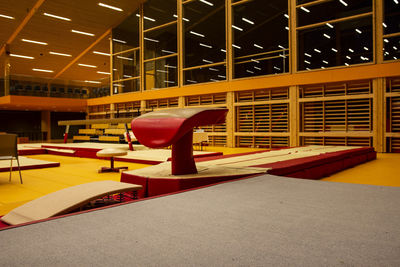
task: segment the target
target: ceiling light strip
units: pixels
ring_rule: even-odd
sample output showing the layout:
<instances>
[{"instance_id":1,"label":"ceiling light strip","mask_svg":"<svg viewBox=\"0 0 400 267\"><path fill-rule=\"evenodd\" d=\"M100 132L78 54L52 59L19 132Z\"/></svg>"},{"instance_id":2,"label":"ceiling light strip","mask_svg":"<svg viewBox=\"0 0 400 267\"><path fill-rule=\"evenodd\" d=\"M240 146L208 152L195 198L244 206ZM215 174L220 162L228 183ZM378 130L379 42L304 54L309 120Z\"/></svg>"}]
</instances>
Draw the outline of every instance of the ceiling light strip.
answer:
<instances>
[{"instance_id":1,"label":"ceiling light strip","mask_svg":"<svg viewBox=\"0 0 400 267\"><path fill-rule=\"evenodd\" d=\"M43 15L54 18L66 21L71 21L71 19L69 18L64 17L48 13L43 13Z\"/></svg>"},{"instance_id":2,"label":"ceiling light strip","mask_svg":"<svg viewBox=\"0 0 400 267\"><path fill-rule=\"evenodd\" d=\"M91 68L97 68L97 66L93 65L86 64L80 63L77 64L80 66Z\"/></svg>"},{"instance_id":3,"label":"ceiling light strip","mask_svg":"<svg viewBox=\"0 0 400 267\"><path fill-rule=\"evenodd\" d=\"M95 34L81 31L76 30L72 29L71 32L83 35L91 36L95 36Z\"/></svg>"},{"instance_id":4,"label":"ceiling light strip","mask_svg":"<svg viewBox=\"0 0 400 267\"><path fill-rule=\"evenodd\" d=\"M16 19L14 17L2 14L0 14L0 17L10 19Z\"/></svg>"},{"instance_id":5,"label":"ceiling light strip","mask_svg":"<svg viewBox=\"0 0 400 267\"><path fill-rule=\"evenodd\" d=\"M15 57L29 59L34 59L34 57L30 56L21 55L15 54L10 54L10 56Z\"/></svg>"},{"instance_id":6,"label":"ceiling light strip","mask_svg":"<svg viewBox=\"0 0 400 267\"><path fill-rule=\"evenodd\" d=\"M54 71L53 70L49 70L43 69L34 68L31 70L39 72L53 73Z\"/></svg>"},{"instance_id":7,"label":"ceiling light strip","mask_svg":"<svg viewBox=\"0 0 400 267\"><path fill-rule=\"evenodd\" d=\"M99 6L107 8L121 12L123 11L123 9L113 6L102 3L98 3Z\"/></svg>"},{"instance_id":8,"label":"ceiling light strip","mask_svg":"<svg viewBox=\"0 0 400 267\"><path fill-rule=\"evenodd\" d=\"M72 55L63 53L61 53L50 51L49 54L61 56L68 57L72 57Z\"/></svg>"},{"instance_id":9,"label":"ceiling light strip","mask_svg":"<svg viewBox=\"0 0 400 267\"><path fill-rule=\"evenodd\" d=\"M48 43L44 42L37 41L33 40L25 39L20 39L25 42L37 44L44 45L48 45Z\"/></svg>"}]
</instances>

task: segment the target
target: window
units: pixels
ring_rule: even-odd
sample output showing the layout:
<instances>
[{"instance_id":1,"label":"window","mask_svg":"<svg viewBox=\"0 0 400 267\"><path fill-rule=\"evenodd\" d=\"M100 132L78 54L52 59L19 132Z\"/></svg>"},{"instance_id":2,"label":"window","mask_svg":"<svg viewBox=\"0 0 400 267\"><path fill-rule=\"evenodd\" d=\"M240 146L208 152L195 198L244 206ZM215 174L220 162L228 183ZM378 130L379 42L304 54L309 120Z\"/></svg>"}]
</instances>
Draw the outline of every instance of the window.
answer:
<instances>
[{"instance_id":1,"label":"window","mask_svg":"<svg viewBox=\"0 0 400 267\"><path fill-rule=\"evenodd\" d=\"M384 20L383 24L384 52L383 50L384 56L384 60L398 60L400 57L400 22L399 24L400 18L400 2L397 0L384 0Z\"/></svg>"},{"instance_id":2,"label":"window","mask_svg":"<svg viewBox=\"0 0 400 267\"><path fill-rule=\"evenodd\" d=\"M307 70L325 68L339 66L366 63L373 61L373 37L372 14L372 1L356 0L351 1L347 0L341 0L337 1L298 1L297 12L297 46L298 70Z\"/></svg>"},{"instance_id":3,"label":"window","mask_svg":"<svg viewBox=\"0 0 400 267\"><path fill-rule=\"evenodd\" d=\"M200 1L194 0L183 4L183 12L184 42L184 84L189 84L205 82L214 82L226 79L226 66L225 62L226 58L225 18L225 0Z\"/></svg>"},{"instance_id":4,"label":"window","mask_svg":"<svg viewBox=\"0 0 400 267\"><path fill-rule=\"evenodd\" d=\"M260 0L245 2L241 4L233 5L232 10L233 14L232 29L233 41L232 45L234 60L234 78L238 78L288 72L289 67L288 42L288 2L279 0L268 1Z\"/></svg>"}]
</instances>

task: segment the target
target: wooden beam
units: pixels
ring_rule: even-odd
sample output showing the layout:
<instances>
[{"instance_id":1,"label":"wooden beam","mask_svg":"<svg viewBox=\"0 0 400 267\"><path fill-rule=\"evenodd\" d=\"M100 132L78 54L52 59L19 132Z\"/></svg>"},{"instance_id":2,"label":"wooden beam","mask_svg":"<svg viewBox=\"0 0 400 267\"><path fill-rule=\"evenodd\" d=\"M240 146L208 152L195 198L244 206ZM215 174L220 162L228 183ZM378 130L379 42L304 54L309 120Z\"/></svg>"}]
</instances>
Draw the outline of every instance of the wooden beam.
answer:
<instances>
[{"instance_id":1,"label":"wooden beam","mask_svg":"<svg viewBox=\"0 0 400 267\"><path fill-rule=\"evenodd\" d=\"M52 78L55 79L57 78L69 68L74 64L91 49L102 40L107 36L111 34L112 28L110 28L105 32L98 38L88 47L83 51L68 64L59 72Z\"/></svg>"},{"instance_id":2,"label":"wooden beam","mask_svg":"<svg viewBox=\"0 0 400 267\"><path fill-rule=\"evenodd\" d=\"M13 41L17 36L23 29L39 8L43 3L46 0L38 0L35 4L30 10L18 27L15 30L9 38L6 43L6 44L4 44L0 50L0 57L5 51L6 45L9 44L11 44Z\"/></svg>"}]
</instances>

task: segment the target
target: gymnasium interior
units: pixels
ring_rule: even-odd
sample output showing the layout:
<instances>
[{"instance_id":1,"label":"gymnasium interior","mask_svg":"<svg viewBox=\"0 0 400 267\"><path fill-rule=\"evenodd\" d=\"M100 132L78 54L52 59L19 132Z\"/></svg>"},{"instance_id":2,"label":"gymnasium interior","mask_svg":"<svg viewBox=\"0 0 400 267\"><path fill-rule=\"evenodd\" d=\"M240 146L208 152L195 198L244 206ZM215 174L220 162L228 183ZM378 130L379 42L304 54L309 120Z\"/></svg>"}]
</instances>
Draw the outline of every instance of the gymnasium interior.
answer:
<instances>
[{"instance_id":1,"label":"gymnasium interior","mask_svg":"<svg viewBox=\"0 0 400 267\"><path fill-rule=\"evenodd\" d=\"M400 266L400 1L395 0L86 0L0 0L0 265L7 266L288 266Z\"/></svg>"}]
</instances>

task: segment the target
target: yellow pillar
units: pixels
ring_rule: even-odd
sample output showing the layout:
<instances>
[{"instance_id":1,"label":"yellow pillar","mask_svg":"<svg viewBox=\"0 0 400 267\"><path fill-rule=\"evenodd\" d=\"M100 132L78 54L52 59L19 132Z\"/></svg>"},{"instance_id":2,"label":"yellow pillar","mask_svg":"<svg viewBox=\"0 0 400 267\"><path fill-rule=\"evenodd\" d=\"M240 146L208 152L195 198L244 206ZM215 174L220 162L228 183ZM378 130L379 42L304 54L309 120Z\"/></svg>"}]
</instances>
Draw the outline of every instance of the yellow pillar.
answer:
<instances>
[{"instance_id":1,"label":"yellow pillar","mask_svg":"<svg viewBox=\"0 0 400 267\"><path fill-rule=\"evenodd\" d=\"M226 99L226 106L229 110L229 111L226 118L226 123L227 143L227 147L235 147L235 140L234 136L235 126L235 116L234 97L234 92L227 92Z\"/></svg>"},{"instance_id":2,"label":"yellow pillar","mask_svg":"<svg viewBox=\"0 0 400 267\"><path fill-rule=\"evenodd\" d=\"M298 86L293 86L289 87L289 120L290 142L290 146L299 146L299 133L300 125L299 118L300 120L299 109L299 100L298 102L299 94L299 90Z\"/></svg>"},{"instance_id":3,"label":"yellow pillar","mask_svg":"<svg viewBox=\"0 0 400 267\"><path fill-rule=\"evenodd\" d=\"M386 126L385 115L385 78L377 78L373 80L373 143L374 149L378 152L385 152L385 130Z\"/></svg>"}]
</instances>

